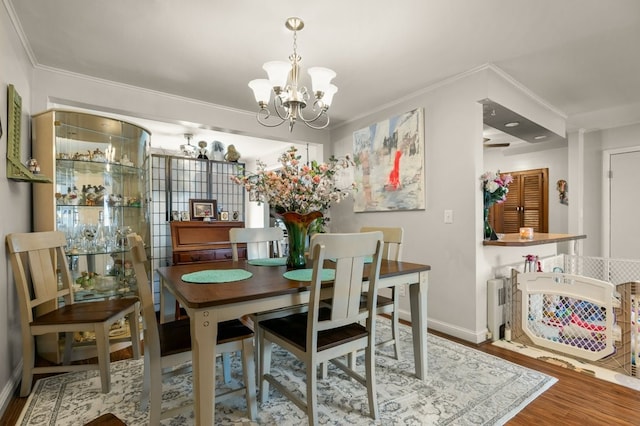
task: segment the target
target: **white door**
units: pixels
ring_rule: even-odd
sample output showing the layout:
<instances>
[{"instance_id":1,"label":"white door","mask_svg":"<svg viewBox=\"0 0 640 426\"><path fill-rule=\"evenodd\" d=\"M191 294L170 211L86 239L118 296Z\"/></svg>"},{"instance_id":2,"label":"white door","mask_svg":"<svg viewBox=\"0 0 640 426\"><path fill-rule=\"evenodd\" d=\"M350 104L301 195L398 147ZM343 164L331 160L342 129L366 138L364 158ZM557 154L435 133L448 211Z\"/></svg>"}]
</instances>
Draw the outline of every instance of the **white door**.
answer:
<instances>
[{"instance_id":1,"label":"white door","mask_svg":"<svg viewBox=\"0 0 640 426\"><path fill-rule=\"evenodd\" d=\"M640 151L614 153L610 157L610 168L611 172L610 185L610 250L609 257L620 259L640 259L640 224L638 220L640 216Z\"/></svg>"}]
</instances>

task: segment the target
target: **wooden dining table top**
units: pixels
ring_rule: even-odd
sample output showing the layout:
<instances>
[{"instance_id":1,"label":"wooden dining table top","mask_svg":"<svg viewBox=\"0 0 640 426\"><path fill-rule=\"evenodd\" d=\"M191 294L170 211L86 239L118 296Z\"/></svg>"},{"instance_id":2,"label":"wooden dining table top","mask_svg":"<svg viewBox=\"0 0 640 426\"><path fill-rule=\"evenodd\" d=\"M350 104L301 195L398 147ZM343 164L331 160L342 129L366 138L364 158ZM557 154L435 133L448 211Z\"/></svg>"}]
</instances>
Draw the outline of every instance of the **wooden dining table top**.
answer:
<instances>
[{"instance_id":1,"label":"wooden dining table top","mask_svg":"<svg viewBox=\"0 0 640 426\"><path fill-rule=\"evenodd\" d=\"M180 295L181 302L191 309L199 309L213 306L222 305L299 292L309 291L311 282L287 279L283 275L287 270L286 266L258 266L249 264L247 260L217 262L198 263L160 267L156 270L164 280L166 285L173 289L175 293ZM253 273L250 278L232 282L204 284L198 283L189 283L182 280L183 275L199 271L225 269L241 269ZM382 259L379 278L385 278L428 271L432 268L428 265L389 260ZM363 281L367 280L368 269L366 266ZM327 261L324 267L332 269L331 262ZM328 281L326 285L330 286L332 282Z\"/></svg>"}]
</instances>

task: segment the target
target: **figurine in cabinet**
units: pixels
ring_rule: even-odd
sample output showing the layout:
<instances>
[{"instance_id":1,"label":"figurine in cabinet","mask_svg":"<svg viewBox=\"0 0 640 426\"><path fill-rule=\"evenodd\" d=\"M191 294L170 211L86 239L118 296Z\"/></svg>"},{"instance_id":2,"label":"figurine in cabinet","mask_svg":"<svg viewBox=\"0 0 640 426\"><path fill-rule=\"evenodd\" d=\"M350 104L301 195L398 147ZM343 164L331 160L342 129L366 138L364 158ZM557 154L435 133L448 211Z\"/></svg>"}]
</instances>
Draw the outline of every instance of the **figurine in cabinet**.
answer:
<instances>
[{"instance_id":1,"label":"figurine in cabinet","mask_svg":"<svg viewBox=\"0 0 640 426\"><path fill-rule=\"evenodd\" d=\"M104 153L98 148L96 149L95 149L91 155L91 161L98 162L105 162L108 160L107 159Z\"/></svg>"},{"instance_id":2,"label":"figurine in cabinet","mask_svg":"<svg viewBox=\"0 0 640 426\"><path fill-rule=\"evenodd\" d=\"M205 141L199 141L198 143L199 149L199 153L197 157L199 159L208 159L207 152L207 142Z\"/></svg>"},{"instance_id":3,"label":"figurine in cabinet","mask_svg":"<svg viewBox=\"0 0 640 426\"><path fill-rule=\"evenodd\" d=\"M83 195L84 200L84 204L88 206L92 206L96 205L97 194L96 193L96 187L91 185L83 185L82 193Z\"/></svg>"},{"instance_id":4,"label":"figurine in cabinet","mask_svg":"<svg viewBox=\"0 0 640 426\"><path fill-rule=\"evenodd\" d=\"M91 151L87 151L87 153L83 153L77 152L74 154L73 159L79 161L90 161L91 159Z\"/></svg>"},{"instance_id":5,"label":"figurine in cabinet","mask_svg":"<svg viewBox=\"0 0 640 426\"><path fill-rule=\"evenodd\" d=\"M123 197L119 194L110 194L109 196L108 205L111 207L121 206Z\"/></svg>"},{"instance_id":6,"label":"figurine in cabinet","mask_svg":"<svg viewBox=\"0 0 640 426\"><path fill-rule=\"evenodd\" d=\"M64 203L62 204L75 205L79 205L80 203L80 198L78 194L78 190L76 186L74 184L73 189L70 187L67 188L67 193L65 197L64 198Z\"/></svg>"},{"instance_id":7,"label":"figurine in cabinet","mask_svg":"<svg viewBox=\"0 0 640 426\"><path fill-rule=\"evenodd\" d=\"M121 157L120 164L122 165L131 167L132 165L133 167L133 162L130 160L126 154L125 154Z\"/></svg>"},{"instance_id":8,"label":"figurine in cabinet","mask_svg":"<svg viewBox=\"0 0 640 426\"><path fill-rule=\"evenodd\" d=\"M227 152L224 157L225 160L231 162L237 162L240 158L240 153L238 152L233 144L230 144L228 147Z\"/></svg>"},{"instance_id":9,"label":"figurine in cabinet","mask_svg":"<svg viewBox=\"0 0 640 426\"><path fill-rule=\"evenodd\" d=\"M222 142L218 141L213 141L212 146L212 155L214 160L219 161L223 161L224 159L224 145Z\"/></svg>"}]
</instances>

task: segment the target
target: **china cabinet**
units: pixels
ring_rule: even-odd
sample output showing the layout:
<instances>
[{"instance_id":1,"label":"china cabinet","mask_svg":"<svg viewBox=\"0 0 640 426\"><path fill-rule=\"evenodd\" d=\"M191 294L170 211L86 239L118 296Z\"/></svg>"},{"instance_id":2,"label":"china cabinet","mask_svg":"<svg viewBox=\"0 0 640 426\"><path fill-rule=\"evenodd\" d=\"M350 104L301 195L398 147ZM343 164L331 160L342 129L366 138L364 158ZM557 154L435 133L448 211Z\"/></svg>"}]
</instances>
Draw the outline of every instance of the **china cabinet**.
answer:
<instances>
[{"instance_id":1,"label":"china cabinet","mask_svg":"<svg viewBox=\"0 0 640 426\"><path fill-rule=\"evenodd\" d=\"M143 128L120 120L75 111L49 110L32 117L32 155L38 160L43 174L52 177L52 184L37 185L33 190L33 218L35 231L59 230L66 234L68 262L74 278L75 302L110 297L125 297L135 294L136 282L128 251L126 235L131 232L140 234L149 248L149 231L147 162L150 133ZM38 344L40 354L54 361L59 361L59 353L54 336L44 336ZM112 329L111 337L117 337L127 329L123 323L121 329ZM76 336L76 342L91 341L91 336Z\"/></svg>"}]
</instances>

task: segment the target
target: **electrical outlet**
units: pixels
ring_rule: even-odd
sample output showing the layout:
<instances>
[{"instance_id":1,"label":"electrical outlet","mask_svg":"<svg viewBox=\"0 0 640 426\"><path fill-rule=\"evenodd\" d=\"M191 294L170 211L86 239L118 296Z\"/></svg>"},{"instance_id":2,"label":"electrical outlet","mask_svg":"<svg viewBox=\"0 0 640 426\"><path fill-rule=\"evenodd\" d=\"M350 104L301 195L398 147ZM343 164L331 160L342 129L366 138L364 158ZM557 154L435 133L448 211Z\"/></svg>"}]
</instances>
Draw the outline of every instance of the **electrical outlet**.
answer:
<instances>
[{"instance_id":1,"label":"electrical outlet","mask_svg":"<svg viewBox=\"0 0 640 426\"><path fill-rule=\"evenodd\" d=\"M444 223L447 224L452 224L453 222L453 210L444 210Z\"/></svg>"},{"instance_id":2,"label":"electrical outlet","mask_svg":"<svg viewBox=\"0 0 640 426\"><path fill-rule=\"evenodd\" d=\"M406 291L404 283L403 285L398 286L398 292L401 298L406 296Z\"/></svg>"}]
</instances>

